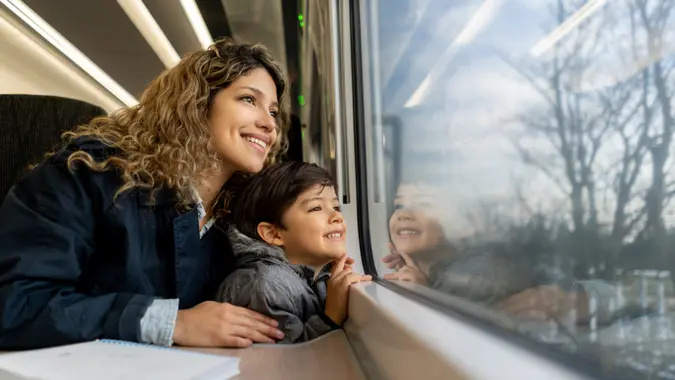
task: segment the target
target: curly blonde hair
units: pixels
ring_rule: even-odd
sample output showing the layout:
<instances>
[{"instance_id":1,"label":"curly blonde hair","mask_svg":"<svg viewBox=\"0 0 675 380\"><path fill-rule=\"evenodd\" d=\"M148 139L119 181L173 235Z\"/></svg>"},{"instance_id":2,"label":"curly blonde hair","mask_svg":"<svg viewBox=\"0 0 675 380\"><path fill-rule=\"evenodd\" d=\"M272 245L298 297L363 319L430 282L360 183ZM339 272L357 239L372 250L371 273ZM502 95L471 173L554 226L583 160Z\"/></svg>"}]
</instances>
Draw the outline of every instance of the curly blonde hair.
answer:
<instances>
[{"instance_id":1,"label":"curly blonde hair","mask_svg":"<svg viewBox=\"0 0 675 380\"><path fill-rule=\"evenodd\" d=\"M213 144L208 119L212 101L217 93L254 69L263 67L275 82L279 106L277 122L281 132L268 156L266 164L273 162L287 147L288 110L287 83L283 70L263 45L239 44L230 39L223 39L216 42L206 50L197 51L186 56L174 67L165 71L145 89L138 105L120 110L108 117L95 118L88 124L64 134L64 139L68 142L81 137L91 137L119 150L120 153L98 163L86 151L77 151L69 157L68 164L71 169L79 162L96 171L119 169L123 183L116 193L116 197L123 192L136 188L149 190L153 199L156 191L162 188L174 189L182 206L195 202L192 187L196 176L221 167L222 161ZM222 199L228 191L223 190L214 204L223 205ZM239 178L235 178L230 182L237 183Z\"/></svg>"}]
</instances>

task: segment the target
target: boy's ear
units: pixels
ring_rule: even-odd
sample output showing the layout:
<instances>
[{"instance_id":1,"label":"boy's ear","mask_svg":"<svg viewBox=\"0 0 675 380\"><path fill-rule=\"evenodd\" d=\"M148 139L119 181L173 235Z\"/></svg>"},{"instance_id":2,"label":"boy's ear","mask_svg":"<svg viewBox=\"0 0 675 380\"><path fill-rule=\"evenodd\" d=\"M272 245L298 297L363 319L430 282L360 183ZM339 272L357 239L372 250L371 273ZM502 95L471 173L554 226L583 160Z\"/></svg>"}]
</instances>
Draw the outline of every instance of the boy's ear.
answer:
<instances>
[{"instance_id":1,"label":"boy's ear","mask_svg":"<svg viewBox=\"0 0 675 380\"><path fill-rule=\"evenodd\" d=\"M265 222L260 222L257 227L257 232L260 237L267 243L271 245L282 247L283 245L283 239L277 227L269 223Z\"/></svg>"}]
</instances>

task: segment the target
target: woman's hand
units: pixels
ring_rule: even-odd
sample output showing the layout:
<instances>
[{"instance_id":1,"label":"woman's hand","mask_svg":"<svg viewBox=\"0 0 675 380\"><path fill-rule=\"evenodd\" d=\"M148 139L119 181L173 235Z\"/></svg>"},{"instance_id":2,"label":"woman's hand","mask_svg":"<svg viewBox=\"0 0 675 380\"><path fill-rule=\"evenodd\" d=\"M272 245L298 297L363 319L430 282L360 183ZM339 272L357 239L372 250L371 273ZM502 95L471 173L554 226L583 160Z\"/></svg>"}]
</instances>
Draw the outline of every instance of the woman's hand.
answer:
<instances>
[{"instance_id":1,"label":"woman's hand","mask_svg":"<svg viewBox=\"0 0 675 380\"><path fill-rule=\"evenodd\" d=\"M387 263L387 267L397 270L395 273L390 273L383 275L384 279L412 282L420 285L427 286L428 284L428 279L426 274L422 272L413 259L407 254L403 252L397 251L393 244L389 246L391 253L383 258L383 262Z\"/></svg>"},{"instance_id":2,"label":"woman's hand","mask_svg":"<svg viewBox=\"0 0 675 380\"><path fill-rule=\"evenodd\" d=\"M348 314L348 307L349 287L354 283L365 281L369 281L373 278L369 275L362 275L352 272L351 265L347 264L350 259L345 255L335 263L331 271L331 276L327 283L327 289L326 304L324 314L330 318L334 322L338 325L342 325ZM353 259L350 261L353 263Z\"/></svg>"},{"instance_id":3,"label":"woman's hand","mask_svg":"<svg viewBox=\"0 0 675 380\"><path fill-rule=\"evenodd\" d=\"M173 340L177 345L199 347L248 347L254 343L275 343L275 339L282 339L285 335L277 329L278 323L273 319L245 308L234 306L230 304L208 301L200 304L191 309L179 310L174 330Z\"/></svg>"},{"instance_id":4,"label":"woman's hand","mask_svg":"<svg viewBox=\"0 0 675 380\"><path fill-rule=\"evenodd\" d=\"M555 285L545 285L529 289L511 296L497 305L497 309L504 313L519 317L540 320L546 320L562 318L572 310L576 310L575 321L585 319L588 314L587 307L587 298L584 292L568 292Z\"/></svg>"}]
</instances>

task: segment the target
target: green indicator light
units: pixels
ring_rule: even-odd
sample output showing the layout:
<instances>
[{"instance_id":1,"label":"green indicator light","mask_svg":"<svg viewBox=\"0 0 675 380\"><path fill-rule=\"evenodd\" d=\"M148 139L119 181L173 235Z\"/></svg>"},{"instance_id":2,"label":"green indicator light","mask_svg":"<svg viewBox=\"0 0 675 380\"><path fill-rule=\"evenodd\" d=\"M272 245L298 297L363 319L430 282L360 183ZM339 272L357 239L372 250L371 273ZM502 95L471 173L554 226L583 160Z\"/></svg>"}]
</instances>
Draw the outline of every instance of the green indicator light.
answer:
<instances>
[{"instance_id":1,"label":"green indicator light","mask_svg":"<svg viewBox=\"0 0 675 380\"><path fill-rule=\"evenodd\" d=\"M298 95L298 101L300 106L304 106L305 105L305 101L304 96L300 95L299 97Z\"/></svg>"},{"instance_id":2,"label":"green indicator light","mask_svg":"<svg viewBox=\"0 0 675 380\"><path fill-rule=\"evenodd\" d=\"M302 14L300 14L299 16L298 14L298 19L299 21L303 21L304 18Z\"/></svg>"},{"instance_id":3,"label":"green indicator light","mask_svg":"<svg viewBox=\"0 0 675 380\"><path fill-rule=\"evenodd\" d=\"M305 131L303 131L305 130L301 131L301 139L304 139L305 137Z\"/></svg>"},{"instance_id":4,"label":"green indicator light","mask_svg":"<svg viewBox=\"0 0 675 380\"><path fill-rule=\"evenodd\" d=\"M305 24L304 21L301 21L300 23L300 27L303 28L304 28Z\"/></svg>"}]
</instances>

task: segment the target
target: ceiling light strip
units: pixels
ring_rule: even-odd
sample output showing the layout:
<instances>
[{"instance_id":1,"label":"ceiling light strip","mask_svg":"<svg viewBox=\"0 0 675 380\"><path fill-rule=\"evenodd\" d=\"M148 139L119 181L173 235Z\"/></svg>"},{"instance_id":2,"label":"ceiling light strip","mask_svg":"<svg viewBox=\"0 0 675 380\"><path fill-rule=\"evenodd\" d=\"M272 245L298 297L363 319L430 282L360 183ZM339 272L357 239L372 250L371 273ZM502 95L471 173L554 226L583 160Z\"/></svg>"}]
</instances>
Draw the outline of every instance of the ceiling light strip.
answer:
<instances>
[{"instance_id":1,"label":"ceiling light strip","mask_svg":"<svg viewBox=\"0 0 675 380\"><path fill-rule=\"evenodd\" d=\"M167 68L171 68L179 62L180 57L158 24L142 1L138 0L117 0L117 2L133 23L156 54Z\"/></svg>"},{"instance_id":2,"label":"ceiling light strip","mask_svg":"<svg viewBox=\"0 0 675 380\"><path fill-rule=\"evenodd\" d=\"M475 38L494 18L497 12L503 4L503 0L485 0L477 10L473 14L453 41L432 68L424 79L403 106L409 108L419 105L427 95L432 83L436 83L439 78L456 55L460 47L464 46L472 42Z\"/></svg>"},{"instance_id":3,"label":"ceiling light strip","mask_svg":"<svg viewBox=\"0 0 675 380\"><path fill-rule=\"evenodd\" d=\"M195 0L180 0L180 3L184 10L200 43L205 50L213 44L213 39L206 25Z\"/></svg>"},{"instance_id":4,"label":"ceiling light strip","mask_svg":"<svg viewBox=\"0 0 675 380\"><path fill-rule=\"evenodd\" d=\"M590 0L576 12L568 18L551 32L551 33L540 40L534 45L530 52L532 56L537 57L543 54L569 33L573 29L607 3L607 0Z\"/></svg>"},{"instance_id":5,"label":"ceiling light strip","mask_svg":"<svg viewBox=\"0 0 675 380\"><path fill-rule=\"evenodd\" d=\"M0 3L4 5L14 14L32 29L74 63L124 104L128 106L132 106L137 104L138 100L109 76L99 67L45 21L35 12L31 9L21 0L0 0Z\"/></svg>"}]
</instances>

